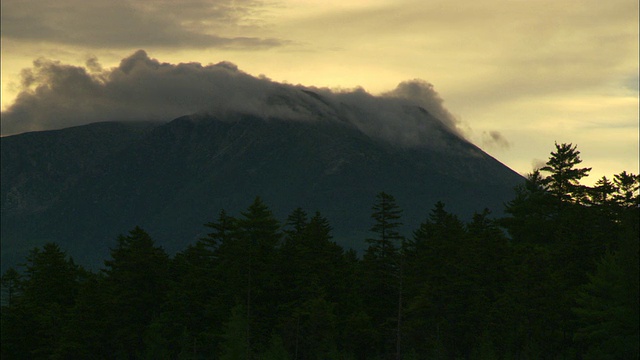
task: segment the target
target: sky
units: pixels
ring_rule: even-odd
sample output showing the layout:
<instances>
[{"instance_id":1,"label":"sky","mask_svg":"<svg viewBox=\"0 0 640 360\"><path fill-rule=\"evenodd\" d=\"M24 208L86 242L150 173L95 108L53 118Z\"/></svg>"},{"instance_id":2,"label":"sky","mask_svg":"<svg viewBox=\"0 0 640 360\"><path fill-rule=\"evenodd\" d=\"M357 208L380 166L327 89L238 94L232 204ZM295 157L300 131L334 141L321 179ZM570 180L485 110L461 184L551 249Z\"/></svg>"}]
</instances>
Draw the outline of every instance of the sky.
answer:
<instances>
[{"instance_id":1,"label":"sky","mask_svg":"<svg viewBox=\"0 0 640 360\"><path fill-rule=\"evenodd\" d=\"M456 126L465 137L514 170L524 174L545 163L556 142L576 144L586 167L593 167L586 184L625 170L638 174L639 115L638 60L638 1L632 0L477 0L473 1L407 0L336 1L168 0L140 1L120 0L3 0L1 4L2 120L29 116L28 126L21 131L52 128L52 117L70 119L68 113L116 115L128 110L154 107L168 116L198 103L184 97L179 104L158 103L166 86L175 86L197 97L202 76L226 67L265 81L330 89L340 92L388 96L410 88L401 84L419 84L419 89L454 118ZM138 77L126 76L133 64L149 64L164 75L149 88L140 88ZM156 97L128 96L135 91L155 91ZM119 105L136 100L138 104L127 107Z\"/></svg>"}]
</instances>

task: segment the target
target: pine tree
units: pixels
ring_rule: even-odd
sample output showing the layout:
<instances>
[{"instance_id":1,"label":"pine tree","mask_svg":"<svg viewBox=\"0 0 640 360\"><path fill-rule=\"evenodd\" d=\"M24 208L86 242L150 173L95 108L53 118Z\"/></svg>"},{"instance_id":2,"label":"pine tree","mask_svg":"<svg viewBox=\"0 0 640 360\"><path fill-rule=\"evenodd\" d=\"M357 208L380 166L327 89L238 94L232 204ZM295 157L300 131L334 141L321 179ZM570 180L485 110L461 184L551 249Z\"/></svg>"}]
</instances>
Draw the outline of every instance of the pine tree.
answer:
<instances>
[{"instance_id":1,"label":"pine tree","mask_svg":"<svg viewBox=\"0 0 640 360\"><path fill-rule=\"evenodd\" d=\"M590 203L596 205L606 206L611 204L613 195L616 191L616 186L605 175L596 182L594 187L590 189Z\"/></svg>"},{"instance_id":2,"label":"pine tree","mask_svg":"<svg viewBox=\"0 0 640 360\"><path fill-rule=\"evenodd\" d=\"M539 170L551 173L542 182L552 194L562 201L571 201L580 202L583 198L587 189L586 187L579 184L579 180L588 175L591 168L574 168L582 162L580 158L580 151L577 150L577 145L567 144L565 143L561 144L555 143L556 152L551 152L551 156L544 167Z\"/></svg>"},{"instance_id":3,"label":"pine tree","mask_svg":"<svg viewBox=\"0 0 640 360\"><path fill-rule=\"evenodd\" d=\"M614 199L622 208L637 208L640 204L640 195L639 191L640 185L640 176L624 171L614 176L614 185L616 189L616 193L614 195Z\"/></svg>"}]
</instances>

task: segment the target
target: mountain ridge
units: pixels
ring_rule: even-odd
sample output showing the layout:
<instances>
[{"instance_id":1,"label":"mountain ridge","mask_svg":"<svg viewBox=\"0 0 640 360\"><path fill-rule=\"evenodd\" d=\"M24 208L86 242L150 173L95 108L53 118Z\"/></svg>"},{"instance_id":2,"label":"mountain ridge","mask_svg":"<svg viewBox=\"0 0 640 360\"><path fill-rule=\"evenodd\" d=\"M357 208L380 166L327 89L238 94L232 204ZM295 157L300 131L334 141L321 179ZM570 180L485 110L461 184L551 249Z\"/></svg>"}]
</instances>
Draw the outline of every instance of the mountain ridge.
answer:
<instances>
[{"instance_id":1,"label":"mountain ridge","mask_svg":"<svg viewBox=\"0 0 640 360\"><path fill-rule=\"evenodd\" d=\"M433 144L422 147L398 145L362 131L352 123L344 121L298 121L238 113L223 117L201 113L180 117L168 123L100 123L59 130L2 137L2 232L3 264L46 241L57 241L81 263L92 263L103 258L117 235L137 226L145 228L170 252L179 251L205 233L203 224L214 219L222 208L233 214L245 209L255 196L261 196L281 221L296 207L322 212L333 223L335 239L343 245L361 249L369 227L369 210L376 193L383 191L393 194L404 209L407 230L416 227L436 201L443 201L452 211L466 217L487 207L498 214L521 177L475 146L443 128L438 136L448 145Z\"/></svg>"}]
</instances>

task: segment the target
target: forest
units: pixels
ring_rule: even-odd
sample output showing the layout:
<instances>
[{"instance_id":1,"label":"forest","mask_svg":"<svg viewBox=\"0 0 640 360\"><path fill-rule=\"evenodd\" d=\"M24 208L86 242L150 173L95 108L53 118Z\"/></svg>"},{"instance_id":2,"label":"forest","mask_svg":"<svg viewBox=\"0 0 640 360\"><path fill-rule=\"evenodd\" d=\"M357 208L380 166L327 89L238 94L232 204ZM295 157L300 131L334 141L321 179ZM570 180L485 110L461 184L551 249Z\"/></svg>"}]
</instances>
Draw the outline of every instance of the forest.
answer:
<instances>
[{"instance_id":1,"label":"forest","mask_svg":"<svg viewBox=\"0 0 640 360\"><path fill-rule=\"evenodd\" d=\"M223 210L205 226L207 235L171 257L139 226L115 239L109 257L100 271L90 271L75 263L57 244L49 243L31 250L22 265L2 273L1 359L504 359L639 359L639 176L625 172L596 180L594 187L580 184L591 168L581 168L580 153L574 144L556 144L545 166L529 174L505 206L504 215L495 219L486 208L466 221L447 211L445 203L425 204L426 219L416 230L403 227L403 210L391 194L380 192L372 201L370 234L364 254L340 247L332 238L331 223L320 213L297 208L283 221L278 220L259 196L240 214L228 214Z\"/></svg>"}]
</instances>

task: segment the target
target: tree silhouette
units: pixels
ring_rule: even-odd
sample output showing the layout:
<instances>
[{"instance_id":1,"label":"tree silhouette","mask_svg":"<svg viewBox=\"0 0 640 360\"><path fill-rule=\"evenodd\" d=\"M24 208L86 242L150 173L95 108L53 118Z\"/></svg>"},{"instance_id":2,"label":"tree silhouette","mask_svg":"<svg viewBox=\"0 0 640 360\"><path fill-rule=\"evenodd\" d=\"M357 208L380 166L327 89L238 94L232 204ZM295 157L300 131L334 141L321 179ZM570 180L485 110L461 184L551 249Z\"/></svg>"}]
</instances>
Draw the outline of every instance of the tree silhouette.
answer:
<instances>
[{"instance_id":1,"label":"tree silhouette","mask_svg":"<svg viewBox=\"0 0 640 360\"><path fill-rule=\"evenodd\" d=\"M550 193L563 201L581 201L586 191L586 187L579 184L579 180L588 175L591 168L574 168L582 162L580 158L580 153L577 149L577 145L563 143L561 144L555 143L556 151L551 153L551 156L544 167L539 170L550 173L543 181Z\"/></svg>"},{"instance_id":2,"label":"tree silhouette","mask_svg":"<svg viewBox=\"0 0 640 360\"><path fill-rule=\"evenodd\" d=\"M151 323L159 314L168 289L168 274L169 258L162 248L156 246L152 238L142 228L136 227L127 234L118 237L116 247L111 250L111 259L105 261L107 281L110 311L113 317L109 319L110 335L114 352L120 356L131 358L140 356L142 349L140 337Z\"/></svg>"}]
</instances>

